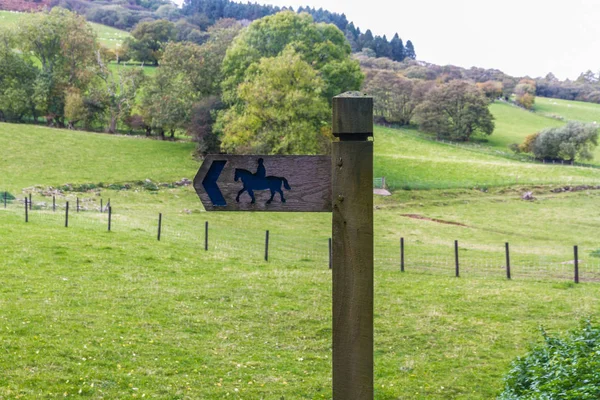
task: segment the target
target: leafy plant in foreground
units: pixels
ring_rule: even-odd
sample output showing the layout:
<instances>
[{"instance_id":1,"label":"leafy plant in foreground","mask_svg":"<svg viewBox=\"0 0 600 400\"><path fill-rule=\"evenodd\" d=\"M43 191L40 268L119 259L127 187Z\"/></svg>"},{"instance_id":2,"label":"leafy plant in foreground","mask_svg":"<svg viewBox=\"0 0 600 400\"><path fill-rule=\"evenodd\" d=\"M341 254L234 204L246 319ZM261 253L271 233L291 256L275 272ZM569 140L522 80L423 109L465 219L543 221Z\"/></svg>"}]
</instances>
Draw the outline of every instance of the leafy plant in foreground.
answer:
<instances>
[{"instance_id":1,"label":"leafy plant in foreground","mask_svg":"<svg viewBox=\"0 0 600 400\"><path fill-rule=\"evenodd\" d=\"M513 362L511 370L505 378L505 388L498 400L531 399L552 399L577 400L596 399L600 398L600 326L595 326L589 321L585 321L579 329L575 330L564 338L551 337L543 330L544 344L534 348L530 353L523 357L519 357Z\"/></svg>"}]
</instances>

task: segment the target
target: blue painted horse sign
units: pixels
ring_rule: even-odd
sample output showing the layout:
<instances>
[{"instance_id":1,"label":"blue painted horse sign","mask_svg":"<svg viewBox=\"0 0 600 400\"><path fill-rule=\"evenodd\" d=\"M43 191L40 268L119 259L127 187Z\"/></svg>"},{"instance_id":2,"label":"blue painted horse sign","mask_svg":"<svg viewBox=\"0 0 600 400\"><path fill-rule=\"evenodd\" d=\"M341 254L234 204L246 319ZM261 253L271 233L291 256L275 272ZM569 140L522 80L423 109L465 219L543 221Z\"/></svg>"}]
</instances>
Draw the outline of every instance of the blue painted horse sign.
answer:
<instances>
[{"instance_id":1,"label":"blue painted horse sign","mask_svg":"<svg viewBox=\"0 0 600 400\"><path fill-rule=\"evenodd\" d=\"M268 156L250 155L246 156L228 155L209 155L205 159L194 180L194 187L204 206L207 211L272 211L327 212L331 211L331 158L327 156Z\"/></svg>"}]
</instances>

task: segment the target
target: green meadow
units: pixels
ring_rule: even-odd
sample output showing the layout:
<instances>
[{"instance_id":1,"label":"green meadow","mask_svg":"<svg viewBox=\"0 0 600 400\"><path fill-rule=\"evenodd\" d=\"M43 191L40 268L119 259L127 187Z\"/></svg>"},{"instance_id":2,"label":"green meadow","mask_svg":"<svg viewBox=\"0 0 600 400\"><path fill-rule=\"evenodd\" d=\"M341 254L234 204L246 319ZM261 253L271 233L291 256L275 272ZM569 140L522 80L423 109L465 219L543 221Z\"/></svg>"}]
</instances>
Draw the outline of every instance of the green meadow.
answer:
<instances>
[{"instance_id":1,"label":"green meadow","mask_svg":"<svg viewBox=\"0 0 600 400\"><path fill-rule=\"evenodd\" d=\"M130 36L128 32L97 23L89 22L96 34L100 43L104 46L110 49L115 49L121 45L124 39ZM6 11L0 11L0 27L8 27L13 28L17 26L20 22L25 20L29 17L31 13L25 13Z\"/></svg>"},{"instance_id":2,"label":"green meadow","mask_svg":"<svg viewBox=\"0 0 600 400\"><path fill-rule=\"evenodd\" d=\"M31 191L34 205L25 224L23 203L16 200L0 206L0 350L0 398L51 398L79 396L94 398L169 398L308 399L331 398L331 275L328 267L327 242L332 233L330 214L205 213L192 187L160 186L185 178L192 179L201 161L193 159L194 145L186 141L169 142L133 137L70 131L23 125L0 124L0 187L21 199ZM375 375L376 399L491 399L502 390L502 379L513 359L541 340L540 326L557 333L575 327L582 318L600 316L598 284L600 273L596 235L600 222L597 206L600 190L558 193L551 190L567 182L598 183L600 171L595 169L522 163L479 151L426 140L416 131L377 128L375 135L375 176L385 176L394 189L392 196L375 198ZM87 192L58 192L56 212L51 210L52 198L42 190L67 184L95 184L132 184L130 190L93 189ZM573 285L573 247L579 244L582 284ZM513 280L505 279L504 242L510 242ZM460 243L461 278L454 278L453 240ZM406 273L399 272L399 237L406 238ZM100 199L105 206L109 198L113 210L111 232L107 228L107 214L99 211ZM263 260L265 229L270 231L269 262ZM161 241L157 241L157 214L164 215ZM532 191L537 200L528 203L519 198L524 191ZM204 226L209 221L209 250L204 250ZM70 203L69 228L64 227L65 201ZM81 198L81 212L75 212L76 197ZM147 178L159 188L143 186Z\"/></svg>"}]
</instances>

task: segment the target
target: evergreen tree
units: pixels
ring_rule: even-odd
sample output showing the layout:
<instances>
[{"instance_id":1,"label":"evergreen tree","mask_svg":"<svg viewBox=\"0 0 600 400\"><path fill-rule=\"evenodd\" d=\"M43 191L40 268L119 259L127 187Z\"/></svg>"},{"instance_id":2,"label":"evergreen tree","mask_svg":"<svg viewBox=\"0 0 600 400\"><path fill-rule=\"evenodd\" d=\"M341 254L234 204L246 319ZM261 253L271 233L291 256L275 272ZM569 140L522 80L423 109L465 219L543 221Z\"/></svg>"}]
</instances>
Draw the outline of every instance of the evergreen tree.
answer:
<instances>
[{"instance_id":1,"label":"evergreen tree","mask_svg":"<svg viewBox=\"0 0 600 400\"><path fill-rule=\"evenodd\" d=\"M374 38L372 33L370 29L369 29L360 37L359 42L359 44L361 48L369 48L374 50Z\"/></svg>"},{"instance_id":2,"label":"evergreen tree","mask_svg":"<svg viewBox=\"0 0 600 400\"><path fill-rule=\"evenodd\" d=\"M409 39L406 44L406 57L410 58L411 59L416 59L416 55L415 50L413 44Z\"/></svg>"},{"instance_id":3,"label":"evergreen tree","mask_svg":"<svg viewBox=\"0 0 600 400\"><path fill-rule=\"evenodd\" d=\"M405 50L403 42L400 38L398 34L399 33L396 33L393 38L391 42L391 57L394 61L398 61L399 62L403 61L406 55L405 54Z\"/></svg>"}]
</instances>

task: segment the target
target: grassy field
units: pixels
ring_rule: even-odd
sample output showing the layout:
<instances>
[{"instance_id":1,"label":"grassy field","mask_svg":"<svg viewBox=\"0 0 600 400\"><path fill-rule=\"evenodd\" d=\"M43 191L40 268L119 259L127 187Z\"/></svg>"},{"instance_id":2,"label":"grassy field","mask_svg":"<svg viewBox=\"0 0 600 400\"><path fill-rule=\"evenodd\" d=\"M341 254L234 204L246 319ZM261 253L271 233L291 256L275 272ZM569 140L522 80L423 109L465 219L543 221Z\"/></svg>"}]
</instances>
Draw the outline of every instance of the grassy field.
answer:
<instances>
[{"instance_id":1,"label":"grassy field","mask_svg":"<svg viewBox=\"0 0 600 400\"><path fill-rule=\"evenodd\" d=\"M536 97L536 100L534 109L536 113L541 114L555 118L561 118L565 120L573 120L587 122L600 122L600 104L591 103L548 98Z\"/></svg>"},{"instance_id":2,"label":"grassy field","mask_svg":"<svg viewBox=\"0 0 600 400\"><path fill-rule=\"evenodd\" d=\"M199 164L190 158L195 146L188 142L164 142L132 137L114 137L109 135L59 130L36 126L12 124L0 124L0 146L3 150L0 160L0 169L7 172L2 184L10 190L39 184L56 185L67 183L79 183L118 182L150 178L161 182L172 181L186 176L193 177ZM481 188L517 184L558 184L581 183L594 184L600 182L600 170L587 168L532 164L509 160L498 156L483 154L466 149L422 139L412 131L378 128L375 135L375 176L385 176L387 184L393 188ZM42 165L38 165L33 160L41 160Z\"/></svg>"},{"instance_id":3,"label":"grassy field","mask_svg":"<svg viewBox=\"0 0 600 400\"><path fill-rule=\"evenodd\" d=\"M542 115L524 110L510 104L501 102L495 102L490 106L490 110L495 118L495 123L496 127L492 135L488 137L488 144L501 150L508 151L508 146L513 143L522 143L525 137L529 135L537 132L545 128L563 125L564 123L558 120Z\"/></svg>"},{"instance_id":4,"label":"grassy field","mask_svg":"<svg viewBox=\"0 0 600 400\"><path fill-rule=\"evenodd\" d=\"M96 23L90 23L98 37L99 42L104 46L110 49L114 49L121 45L124 39L130 36L128 32ZM0 27L16 27L20 22L25 20L31 13L23 13L7 11L0 11Z\"/></svg>"},{"instance_id":5,"label":"grassy field","mask_svg":"<svg viewBox=\"0 0 600 400\"><path fill-rule=\"evenodd\" d=\"M189 175L199 164L192 159L194 144L188 142L182 143L165 142L140 138L51 129L39 126L12 124L0 124L0 168L2 175L1 182L6 189L13 190L34 185L54 186L69 183L95 183L104 182L111 183L151 178L162 182L173 181Z\"/></svg>"},{"instance_id":6,"label":"grassy field","mask_svg":"<svg viewBox=\"0 0 600 400\"><path fill-rule=\"evenodd\" d=\"M123 191L106 190L58 195L58 212L50 211L51 198L34 191L35 206L26 225L18 201L0 209L0 282L0 349L0 398L49 398L82 395L94 398L191 398L314 399L331 397L331 284L327 261L327 241L331 231L329 214L205 213L191 187L147 191L136 187ZM510 171L557 182L567 177L597 181L596 170L542 166L514 162L420 139L413 132L378 128L375 138L376 168L414 183L440 181L459 189L395 192L392 197L376 199L375 376L377 399L490 399L499 393L510 361L540 339L539 325L555 333L574 327L582 317L600 317L598 284L589 282L600 278L600 265L592 252L600 247L596 239L600 218L597 208L600 192L552 193L550 187L529 185L473 190L467 183ZM20 198L24 187L70 183L119 182L149 179L163 183L194 176L199 163L191 158L194 145L0 123L0 190L9 190ZM572 285L572 244L579 244L583 285ZM110 199L114 210L112 231L107 233L106 214L95 211L101 199ZM503 245L511 242L514 280L505 281ZM453 278L453 240L460 240L461 279ZM406 274L399 273L398 239L406 237ZM271 230L270 261L263 262L264 230ZM70 228L64 228L64 201L71 203ZM163 238L156 241L157 215L163 213ZM205 221L210 222L209 251L203 251ZM536 202L520 201L521 192L533 189ZM74 212L75 196L79 196L87 212Z\"/></svg>"},{"instance_id":7,"label":"grassy field","mask_svg":"<svg viewBox=\"0 0 600 400\"><path fill-rule=\"evenodd\" d=\"M518 184L556 184L585 183L592 184L598 182L600 177L600 170L587 168L536 164L516 161L504 157L500 154L496 155L464 147L435 142L425 139L415 131L381 128L377 128L375 136L375 176L385 176L387 184L393 188L428 189L465 187L469 188L478 187L485 188L493 186L502 186Z\"/></svg>"}]
</instances>

